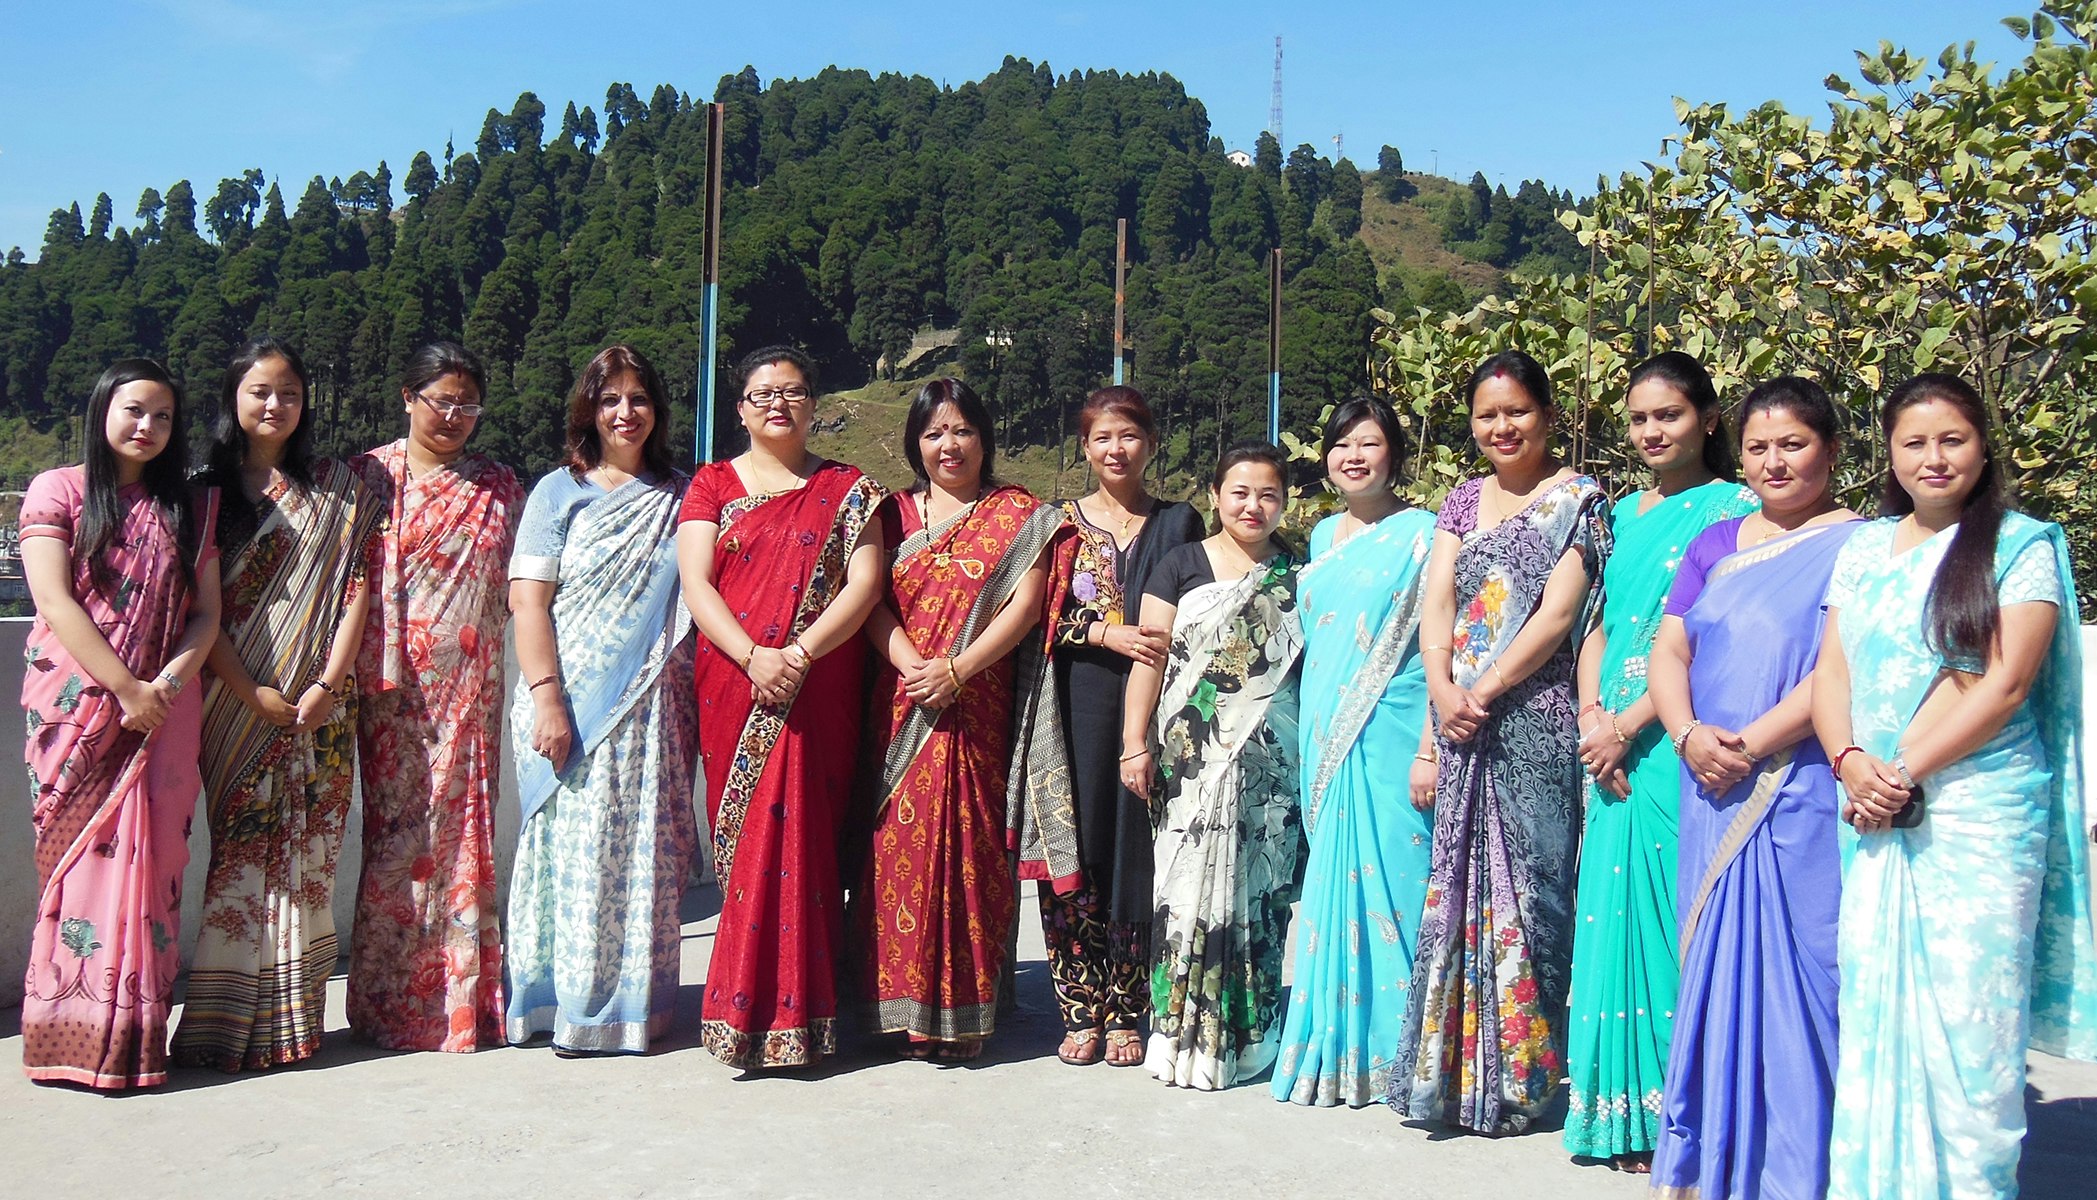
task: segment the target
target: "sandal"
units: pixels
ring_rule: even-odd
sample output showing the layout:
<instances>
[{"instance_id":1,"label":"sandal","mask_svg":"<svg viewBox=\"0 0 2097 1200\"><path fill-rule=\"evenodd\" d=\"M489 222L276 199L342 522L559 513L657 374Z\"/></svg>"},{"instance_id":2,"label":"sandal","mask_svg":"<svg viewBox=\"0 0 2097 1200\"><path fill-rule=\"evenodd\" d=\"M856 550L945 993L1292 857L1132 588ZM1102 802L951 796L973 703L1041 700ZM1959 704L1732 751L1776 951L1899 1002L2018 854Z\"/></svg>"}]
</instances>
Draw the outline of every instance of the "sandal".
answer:
<instances>
[{"instance_id":1,"label":"sandal","mask_svg":"<svg viewBox=\"0 0 2097 1200\"><path fill-rule=\"evenodd\" d=\"M965 1041L944 1042L938 1043L933 1053L936 1058L942 1062L961 1063L973 1061L981 1055L984 1044L983 1039L978 1038Z\"/></svg>"},{"instance_id":2,"label":"sandal","mask_svg":"<svg viewBox=\"0 0 2097 1200\"><path fill-rule=\"evenodd\" d=\"M1106 1033L1107 1043L1106 1061L1112 1066L1121 1067L1141 1066L1145 1058L1142 1035L1136 1030L1111 1030Z\"/></svg>"},{"instance_id":3,"label":"sandal","mask_svg":"<svg viewBox=\"0 0 2097 1200\"><path fill-rule=\"evenodd\" d=\"M1065 1064L1077 1066L1093 1064L1101 1060L1100 1029L1095 1028L1068 1031L1057 1051L1057 1057Z\"/></svg>"}]
</instances>

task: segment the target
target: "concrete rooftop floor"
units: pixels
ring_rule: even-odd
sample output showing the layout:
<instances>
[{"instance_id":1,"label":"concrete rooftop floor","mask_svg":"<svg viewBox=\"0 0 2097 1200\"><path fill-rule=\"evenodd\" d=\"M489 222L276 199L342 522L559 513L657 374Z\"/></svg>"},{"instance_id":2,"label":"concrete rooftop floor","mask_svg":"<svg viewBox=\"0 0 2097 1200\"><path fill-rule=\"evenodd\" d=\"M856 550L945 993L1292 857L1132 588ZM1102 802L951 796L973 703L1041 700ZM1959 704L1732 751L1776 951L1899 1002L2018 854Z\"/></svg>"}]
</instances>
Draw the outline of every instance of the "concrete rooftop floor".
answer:
<instances>
[{"instance_id":1,"label":"concrete rooftop floor","mask_svg":"<svg viewBox=\"0 0 2097 1200\"><path fill-rule=\"evenodd\" d=\"M1063 1066L1033 898L1023 900L1019 1012L1006 1020L981 1061L966 1067L895 1061L877 1044L854 1040L840 1057L812 1072L747 1077L720 1065L696 1045L697 1013L718 893L700 886L689 895L677 1030L646 1058L559 1060L546 1048L502 1049L466 1056L386 1053L352 1042L343 1028L341 979L331 983L329 1033L319 1057L293 1068L236 1077L186 1069L158 1091L113 1097L32 1085L19 1072L18 1008L0 1013L0 1192L78 1197L304 1197L356 1191L391 1196L1297 1196L1613 1198L1644 1197L1643 1180L1569 1161L1554 1131L1494 1141L1403 1123L1387 1110L1308 1109L1274 1102L1264 1080L1215 1095L1170 1090L1139 1069ZM2091 1196L2097 1173L2097 1066L2033 1056L2024 1194L2038 1198Z\"/></svg>"}]
</instances>

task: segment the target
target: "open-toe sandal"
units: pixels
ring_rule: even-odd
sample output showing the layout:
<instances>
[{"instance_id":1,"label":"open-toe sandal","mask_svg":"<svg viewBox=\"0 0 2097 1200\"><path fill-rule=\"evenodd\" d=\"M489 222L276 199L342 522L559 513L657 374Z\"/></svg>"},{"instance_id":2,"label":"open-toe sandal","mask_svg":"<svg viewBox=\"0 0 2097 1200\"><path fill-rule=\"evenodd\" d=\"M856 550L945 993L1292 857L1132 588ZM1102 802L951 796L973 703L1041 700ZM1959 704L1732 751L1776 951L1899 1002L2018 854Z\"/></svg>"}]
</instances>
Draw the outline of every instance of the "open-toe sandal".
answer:
<instances>
[{"instance_id":1,"label":"open-toe sandal","mask_svg":"<svg viewBox=\"0 0 2097 1200\"><path fill-rule=\"evenodd\" d=\"M1063 1063L1071 1065L1090 1065L1101 1060L1101 1031L1097 1028L1068 1031L1057 1051L1057 1056Z\"/></svg>"}]
</instances>

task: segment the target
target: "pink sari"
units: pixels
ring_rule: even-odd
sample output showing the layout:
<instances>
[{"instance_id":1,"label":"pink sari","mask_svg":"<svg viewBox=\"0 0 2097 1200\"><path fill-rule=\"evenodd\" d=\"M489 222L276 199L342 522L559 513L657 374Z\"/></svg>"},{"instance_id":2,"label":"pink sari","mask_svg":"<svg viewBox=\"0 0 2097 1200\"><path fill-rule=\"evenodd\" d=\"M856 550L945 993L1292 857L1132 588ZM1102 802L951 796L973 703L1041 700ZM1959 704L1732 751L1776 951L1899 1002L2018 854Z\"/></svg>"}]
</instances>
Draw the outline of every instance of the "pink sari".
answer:
<instances>
[{"instance_id":1,"label":"pink sari","mask_svg":"<svg viewBox=\"0 0 2097 1200\"><path fill-rule=\"evenodd\" d=\"M166 1025L179 955L177 945L181 882L188 858L187 837L201 789L198 753L202 688L184 688L161 726L149 735L123 730L119 701L69 655L40 613L28 638L23 693L28 732L25 758L31 774L39 897L21 1015L25 1071L32 1080L69 1082L104 1089L157 1085L166 1081ZM75 567L72 590L113 650L136 677L151 679L161 671L187 624L191 595L179 569L176 531L139 486L119 491L124 524L103 556L110 587L98 587L84 567ZM31 484L18 522L22 537L54 536L70 543L84 504L84 470L76 466L45 472ZM216 493L209 493L200 511L200 567L217 554L209 533Z\"/></svg>"},{"instance_id":2,"label":"pink sari","mask_svg":"<svg viewBox=\"0 0 2097 1200\"><path fill-rule=\"evenodd\" d=\"M492 837L498 782L507 571L525 495L510 469L476 453L411 481L402 440L352 460L387 516L366 574L376 588L355 673L361 690L358 738L364 809L363 849L346 1006L352 1031L384 1048L466 1052L503 1042L504 991Z\"/></svg>"}]
</instances>

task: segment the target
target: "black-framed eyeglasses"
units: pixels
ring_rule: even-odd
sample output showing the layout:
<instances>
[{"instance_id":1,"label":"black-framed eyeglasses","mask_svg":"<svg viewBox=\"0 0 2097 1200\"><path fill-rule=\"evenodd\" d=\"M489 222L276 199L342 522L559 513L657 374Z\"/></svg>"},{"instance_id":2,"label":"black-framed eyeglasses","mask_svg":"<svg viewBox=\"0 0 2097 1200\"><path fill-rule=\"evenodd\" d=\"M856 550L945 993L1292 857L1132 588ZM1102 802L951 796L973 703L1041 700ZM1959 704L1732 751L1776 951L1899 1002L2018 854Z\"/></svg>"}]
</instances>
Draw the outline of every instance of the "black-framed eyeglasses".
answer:
<instances>
[{"instance_id":1,"label":"black-framed eyeglasses","mask_svg":"<svg viewBox=\"0 0 2097 1200\"><path fill-rule=\"evenodd\" d=\"M450 420L456 417L477 418L484 410L484 405L477 403L464 403L453 400L432 397L418 392L413 394L415 399L422 402L443 419Z\"/></svg>"},{"instance_id":2,"label":"black-framed eyeglasses","mask_svg":"<svg viewBox=\"0 0 2097 1200\"><path fill-rule=\"evenodd\" d=\"M791 407L809 401L810 393L806 387L789 385L785 387L756 389L744 395L744 401L756 407L764 408L782 405Z\"/></svg>"}]
</instances>

